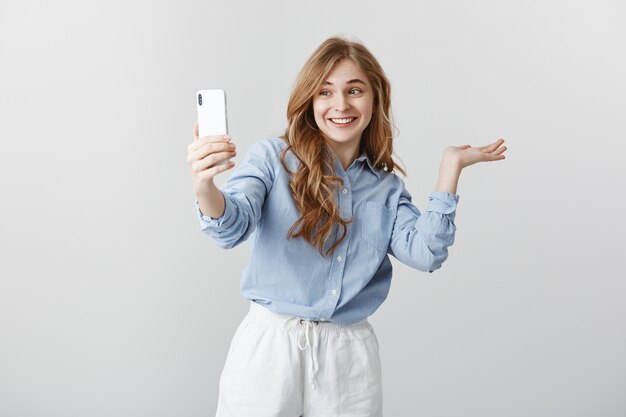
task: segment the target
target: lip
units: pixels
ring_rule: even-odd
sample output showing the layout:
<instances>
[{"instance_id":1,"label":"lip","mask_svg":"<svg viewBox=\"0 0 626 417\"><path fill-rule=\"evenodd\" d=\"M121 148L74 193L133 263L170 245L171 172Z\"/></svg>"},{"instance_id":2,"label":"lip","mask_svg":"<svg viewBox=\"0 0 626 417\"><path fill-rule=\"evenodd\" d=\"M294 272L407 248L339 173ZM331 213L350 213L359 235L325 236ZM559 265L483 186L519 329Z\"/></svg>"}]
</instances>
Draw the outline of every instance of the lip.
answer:
<instances>
[{"instance_id":1,"label":"lip","mask_svg":"<svg viewBox=\"0 0 626 417\"><path fill-rule=\"evenodd\" d=\"M333 118L328 118L328 120L334 127L339 128L345 128L350 126L359 118L355 116L346 116L342 117L338 117L335 119L343 119L347 118L351 118L355 119L348 123L340 125L336 124L331 120Z\"/></svg>"}]
</instances>

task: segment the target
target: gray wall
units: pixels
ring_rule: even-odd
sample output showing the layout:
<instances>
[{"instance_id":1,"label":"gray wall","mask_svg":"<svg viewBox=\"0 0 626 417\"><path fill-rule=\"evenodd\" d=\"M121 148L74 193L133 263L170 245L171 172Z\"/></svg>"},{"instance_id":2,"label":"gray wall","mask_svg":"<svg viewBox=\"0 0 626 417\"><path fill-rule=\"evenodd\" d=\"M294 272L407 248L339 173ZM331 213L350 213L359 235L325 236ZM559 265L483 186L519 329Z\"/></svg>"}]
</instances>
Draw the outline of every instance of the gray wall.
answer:
<instances>
[{"instance_id":1,"label":"gray wall","mask_svg":"<svg viewBox=\"0 0 626 417\"><path fill-rule=\"evenodd\" d=\"M346 34L362 40L379 59L391 79L394 116L400 131L395 151L410 174L406 181L418 208L426 210L428 193L434 190L441 153L447 145L484 145L504 136L507 160L470 166L460 176L456 241L443 268L432 274L415 271L393 259L395 273L389 298L370 319L380 339L386 416L473 417L625 416L626 412L626 310L623 268L625 146L626 5L617 1L514 1L379 2L347 1L222 2L34 1L3 0L0 4L0 231L0 416L206 416L215 413L219 377L233 332L249 307L239 294L239 276L248 256L248 244L223 251L198 229L186 156L195 120L194 94L197 88L224 88L228 95L231 132L239 150L238 162L253 141L283 131L289 90L307 56L329 35ZM228 175L215 178L220 186Z\"/></svg>"}]
</instances>

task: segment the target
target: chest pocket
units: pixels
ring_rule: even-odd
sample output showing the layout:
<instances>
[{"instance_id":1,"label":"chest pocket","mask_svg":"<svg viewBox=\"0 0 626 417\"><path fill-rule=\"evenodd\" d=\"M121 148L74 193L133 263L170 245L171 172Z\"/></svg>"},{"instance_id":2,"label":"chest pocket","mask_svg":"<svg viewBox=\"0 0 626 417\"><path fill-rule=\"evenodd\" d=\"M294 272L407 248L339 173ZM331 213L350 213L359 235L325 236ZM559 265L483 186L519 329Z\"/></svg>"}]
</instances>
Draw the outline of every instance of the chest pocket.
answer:
<instances>
[{"instance_id":1,"label":"chest pocket","mask_svg":"<svg viewBox=\"0 0 626 417\"><path fill-rule=\"evenodd\" d=\"M394 212L381 203L373 201L365 201L361 207L361 238L378 250L382 251L386 251L390 240L394 221Z\"/></svg>"}]
</instances>

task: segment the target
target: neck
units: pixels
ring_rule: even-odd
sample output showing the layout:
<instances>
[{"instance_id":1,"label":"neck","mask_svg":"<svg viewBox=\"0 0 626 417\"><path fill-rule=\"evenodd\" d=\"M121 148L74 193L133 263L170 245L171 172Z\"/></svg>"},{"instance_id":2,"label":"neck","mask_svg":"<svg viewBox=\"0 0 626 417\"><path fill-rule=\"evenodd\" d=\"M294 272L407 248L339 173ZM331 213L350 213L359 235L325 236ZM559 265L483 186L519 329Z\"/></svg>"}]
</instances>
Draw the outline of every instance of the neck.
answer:
<instances>
[{"instance_id":1,"label":"neck","mask_svg":"<svg viewBox=\"0 0 626 417\"><path fill-rule=\"evenodd\" d=\"M328 141L327 143L334 153L339 160L344 170L347 170L353 162L359 155L359 143L336 144L336 142Z\"/></svg>"}]
</instances>

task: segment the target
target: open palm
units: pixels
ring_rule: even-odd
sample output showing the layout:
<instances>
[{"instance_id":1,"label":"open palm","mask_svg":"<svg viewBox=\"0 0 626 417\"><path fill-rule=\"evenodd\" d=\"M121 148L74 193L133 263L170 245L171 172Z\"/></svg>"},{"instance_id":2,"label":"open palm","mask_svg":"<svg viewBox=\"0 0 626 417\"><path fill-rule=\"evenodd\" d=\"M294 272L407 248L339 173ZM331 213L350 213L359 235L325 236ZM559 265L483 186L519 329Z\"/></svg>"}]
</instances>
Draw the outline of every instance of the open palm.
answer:
<instances>
[{"instance_id":1,"label":"open palm","mask_svg":"<svg viewBox=\"0 0 626 417\"><path fill-rule=\"evenodd\" d=\"M444 156L455 159L459 162L461 169L479 162L487 162L505 159L505 156L501 154L508 148L505 146L500 146L504 143L504 139L500 138L496 142L480 147L471 147L470 145L456 146L449 146L444 152Z\"/></svg>"}]
</instances>

